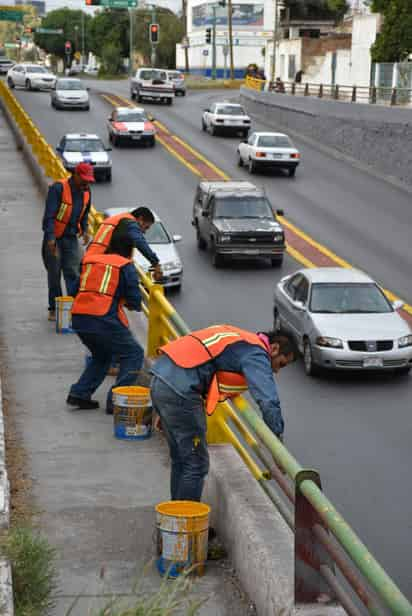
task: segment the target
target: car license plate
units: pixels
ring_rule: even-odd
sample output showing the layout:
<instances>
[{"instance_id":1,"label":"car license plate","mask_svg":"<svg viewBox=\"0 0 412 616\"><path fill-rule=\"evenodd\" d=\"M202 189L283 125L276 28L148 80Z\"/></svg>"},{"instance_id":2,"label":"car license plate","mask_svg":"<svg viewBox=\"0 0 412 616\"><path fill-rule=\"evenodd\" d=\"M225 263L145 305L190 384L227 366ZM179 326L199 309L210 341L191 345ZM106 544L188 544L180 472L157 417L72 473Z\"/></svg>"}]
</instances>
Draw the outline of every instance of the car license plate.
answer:
<instances>
[{"instance_id":1,"label":"car license plate","mask_svg":"<svg viewBox=\"0 0 412 616\"><path fill-rule=\"evenodd\" d=\"M273 153L272 155L271 153L271 158L274 159L282 159L283 157L283 155L279 153Z\"/></svg>"},{"instance_id":2,"label":"car license plate","mask_svg":"<svg viewBox=\"0 0 412 616\"><path fill-rule=\"evenodd\" d=\"M139 140L141 139L141 135L132 135L132 139L135 140Z\"/></svg>"},{"instance_id":3,"label":"car license plate","mask_svg":"<svg viewBox=\"0 0 412 616\"><path fill-rule=\"evenodd\" d=\"M259 254L259 250L257 249L245 249L244 252L244 254L251 255L257 255Z\"/></svg>"},{"instance_id":4,"label":"car license plate","mask_svg":"<svg viewBox=\"0 0 412 616\"><path fill-rule=\"evenodd\" d=\"M363 367L367 368L369 367L378 368L383 367L383 361L381 358L371 357L372 358L367 358L363 360Z\"/></svg>"}]
</instances>

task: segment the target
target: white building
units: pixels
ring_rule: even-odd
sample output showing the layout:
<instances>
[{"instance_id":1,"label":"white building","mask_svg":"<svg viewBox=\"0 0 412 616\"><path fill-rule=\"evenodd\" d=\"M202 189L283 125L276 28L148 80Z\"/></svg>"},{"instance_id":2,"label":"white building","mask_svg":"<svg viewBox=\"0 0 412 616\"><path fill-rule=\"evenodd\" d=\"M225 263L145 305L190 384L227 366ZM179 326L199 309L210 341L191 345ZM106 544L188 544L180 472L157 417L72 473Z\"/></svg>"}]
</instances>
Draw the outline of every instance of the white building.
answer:
<instances>
[{"instance_id":1,"label":"white building","mask_svg":"<svg viewBox=\"0 0 412 616\"><path fill-rule=\"evenodd\" d=\"M274 5L273 0L237 0L232 5L233 10L232 15L233 44L235 77L243 77L246 66L250 63L254 63L263 68L264 64L264 56L267 41L273 37L274 19ZM220 7L217 3L206 0L187 0L187 32L189 47L189 64L191 72L210 76L212 68L212 45L206 43L206 28L212 28L213 18L213 6L216 6L216 57L217 77L224 77L224 67L227 66L227 76L229 69L229 57L223 55L228 42L227 7ZM183 70L185 66L184 50L181 45L177 45L176 54L176 67Z\"/></svg>"}]
</instances>

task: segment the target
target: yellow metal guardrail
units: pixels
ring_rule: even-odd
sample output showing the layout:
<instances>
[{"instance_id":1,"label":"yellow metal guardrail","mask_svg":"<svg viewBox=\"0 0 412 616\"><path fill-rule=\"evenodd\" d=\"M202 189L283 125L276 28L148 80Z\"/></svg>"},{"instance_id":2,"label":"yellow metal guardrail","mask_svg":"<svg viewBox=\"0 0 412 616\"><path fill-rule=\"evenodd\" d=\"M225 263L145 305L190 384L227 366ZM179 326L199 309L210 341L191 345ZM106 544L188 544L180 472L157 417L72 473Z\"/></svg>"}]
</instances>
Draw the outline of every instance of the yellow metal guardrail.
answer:
<instances>
[{"instance_id":1,"label":"yellow metal guardrail","mask_svg":"<svg viewBox=\"0 0 412 616\"><path fill-rule=\"evenodd\" d=\"M368 613L377 616L388 614L382 608L397 616L412 616L412 606L323 493L320 487L320 478L315 471L303 469L295 459L272 433L244 397L239 396L229 403L220 404L212 417L208 418L208 443L232 443L254 476L295 534L295 603L312 603L320 593L319 579L326 581L335 597L351 616L360 616L361 612L348 593L347 587L356 594ZM143 300L143 311L148 320L147 355L153 359L159 346L189 332L189 328L166 298L162 286L153 282L148 274L137 266L140 278L140 288ZM47 176L56 181L68 175L61 162L22 107L1 81L0 97L32 149ZM104 216L93 207L89 219L89 230L94 235ZM338 566L346 583L346 587L335 574L334 563ZM275 479L283 495L282 499L271 481Z\"/></svg>"},{"instance_id":2,"label":"yellow metal guardrail","mask_svg":"<svg viewBox=\"0 0 412 616\"><path fill-rule=\"evenodd\" d=\"M253 89L259 91L263 91L266 83L266 81L261 79L250 77L252 76L246 76L245 81L245 86L250 89Z\"/></svg>"}]
</instances>

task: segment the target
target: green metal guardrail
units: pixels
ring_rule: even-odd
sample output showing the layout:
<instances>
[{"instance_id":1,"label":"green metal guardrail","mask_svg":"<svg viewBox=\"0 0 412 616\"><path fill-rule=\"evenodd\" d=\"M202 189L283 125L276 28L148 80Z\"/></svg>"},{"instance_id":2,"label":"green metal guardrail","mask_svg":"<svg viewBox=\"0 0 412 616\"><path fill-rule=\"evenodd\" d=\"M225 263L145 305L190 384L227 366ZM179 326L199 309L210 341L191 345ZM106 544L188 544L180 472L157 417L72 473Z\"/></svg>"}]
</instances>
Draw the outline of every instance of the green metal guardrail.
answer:
<instances>
[{"instance_id":1,"label":"green metal guardrail","mask_svg":"<svg viewBox=\"0 0 412 616\"><path fill-rule=\"evenodd\" d=\"M249 402L241 395L232 401L220 404L213 416L208 419L208 442L213 443L231 442L246 463L254 476L295 534L295 603L315 603L326 582L349 615L358 616L362 613L333 569L336 564L344 578L370 614L380 616L389 613L394 616L412 616L412 606L321 490L319 476L315 471L303 469L282 443L275 437ZM168 341L189 333L190 329L166 298L162 287L152 281L149 275L139 268L144 313L148 319L147 355L154 357L158 347ZM50 145L44 139L28 115L2 82L0 82L0 98L31 146L47 176L55 180L68 175ZM95 232L104 217L93 208L89 220L91 232ZM274 488L272 480L276 480L279 490ZM309 567L310 575L305 575Z\"/></svg>"}]
</instances>

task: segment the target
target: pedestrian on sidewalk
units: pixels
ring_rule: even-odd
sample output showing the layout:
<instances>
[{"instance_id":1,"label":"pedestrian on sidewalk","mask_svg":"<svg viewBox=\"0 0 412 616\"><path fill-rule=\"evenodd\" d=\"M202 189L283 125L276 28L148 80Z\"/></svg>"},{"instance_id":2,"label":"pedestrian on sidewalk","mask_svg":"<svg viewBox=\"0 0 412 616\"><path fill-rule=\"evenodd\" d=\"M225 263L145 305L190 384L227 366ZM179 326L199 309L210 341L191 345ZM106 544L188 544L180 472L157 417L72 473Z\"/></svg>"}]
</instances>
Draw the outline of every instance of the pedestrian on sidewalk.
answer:
<instances>
[{"instance_id":1,"label":"pedestrian on sidewalk","mask_svg":"<svg viewBox=\"0 0 412 616\"><path fill-rule=\"evenodd\" d=\"M160 280L163 274L159 262L159 258L151 249L144 236L147 230L151 227L155 220L153 213L148 207L142 206L135 209L129 213L125 212L106 218L102 223L96 233L90 245L87 249L87 254L100 254L104 253L112 238L116 238L119 236L130 238L135 248L150 262L154 269L153 276L155 280Z\"/></svg>"},{"instance_id":2,"label":"pedestrian on sidewalk","mask_svg":"<svg viewBox=\"0 0 412 616\"><path fill-rule=\"evenodd\" d=\"M91 196L89 184L95 181L92 165L85 163L80 163L75 168L71 177L56 182L49 187L42 224L43 234L42 255L48 276L48 300L49 320L55 321L55 298L62 295L61 278L62 272L65 282L67 295L74 295L78 286L80 270L80 254L78 236L82 237L85 246L89 240L88 231L88 219L91 202Z\"/></svg>"},{"instance_id":3,"label":"pedestrian on sidewalk","mask_svg":"<svg viewBox=\"0 0 412 616\"><path fill-rule=\"evenodd\" d=\"M159 350L161 356L155 362L151 371L153 375L151 390L153 405L159 416L169 446L172 466L171 473L171 499L200 501L205 477L208 472L209 460L206 436L207 425L205 411L210 416L220 401L235 396L248 389L260 408L266 424L277 437L283 438L284 426L276 384L273 374L295 359L297 353L293 342L287 335L252 333L230 325L216 325L191 333L163 346Z\"/></svg>"},{"instance_id":4,"label":"pedestrian on sidewalk","mask_svg":"<svg viewBox=\"0 0 412 616\"><path fill-rule=\"evenodd\" d=\"M92 358L77 382L72 385L66 403L79 409L93 409L99 407L99 403L91 397L104 380L114 356L119 363L119 371L114 387L130 385L135 384L143 363L144 351L131 333L123 306L136 311L141 311L141 298L137 273L132 260L133 244L131 240L120 237L113 239L104 254L87 254L83 257L79 291L74 300L72 310L72 326L83 343L91 353ZM113 414L112 388L107 395L106 414Z\"/></svg>"}]
</instances>

